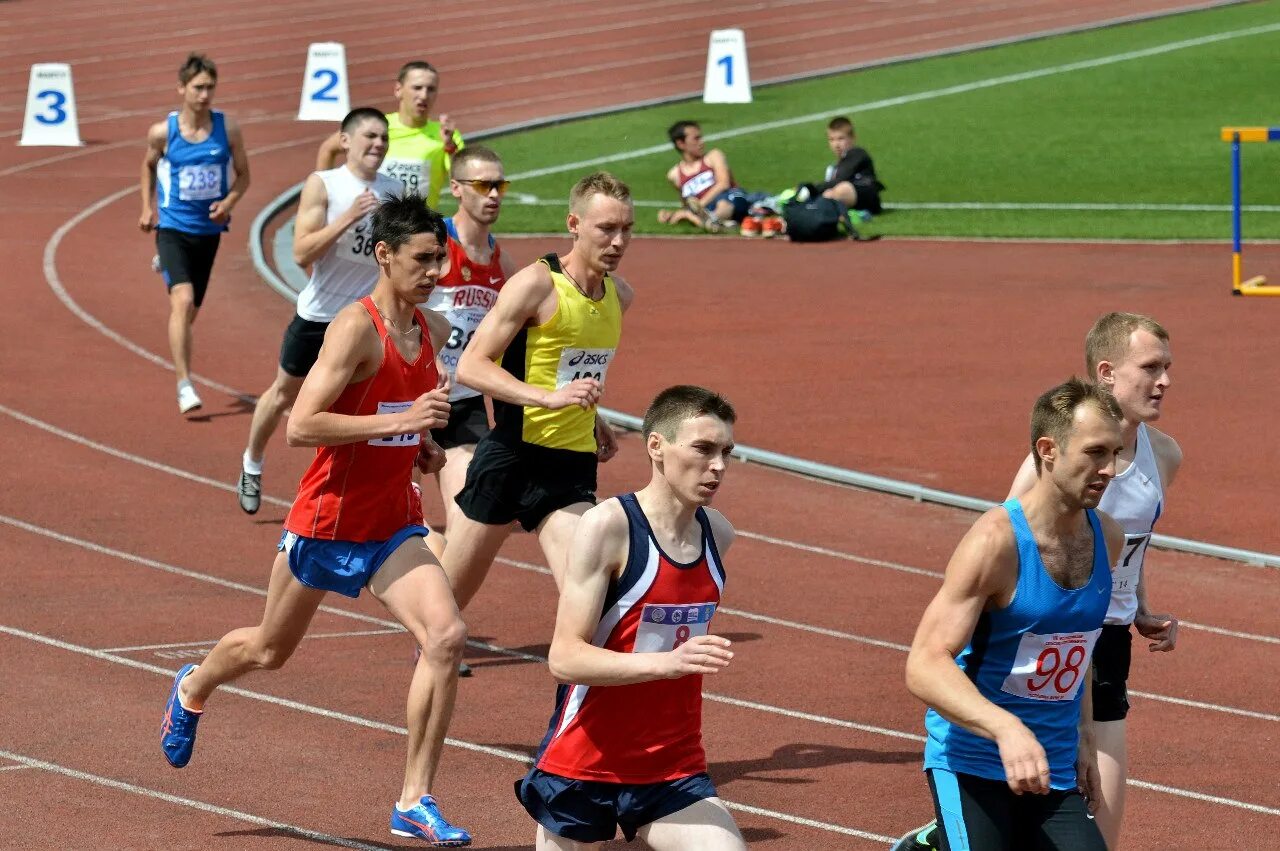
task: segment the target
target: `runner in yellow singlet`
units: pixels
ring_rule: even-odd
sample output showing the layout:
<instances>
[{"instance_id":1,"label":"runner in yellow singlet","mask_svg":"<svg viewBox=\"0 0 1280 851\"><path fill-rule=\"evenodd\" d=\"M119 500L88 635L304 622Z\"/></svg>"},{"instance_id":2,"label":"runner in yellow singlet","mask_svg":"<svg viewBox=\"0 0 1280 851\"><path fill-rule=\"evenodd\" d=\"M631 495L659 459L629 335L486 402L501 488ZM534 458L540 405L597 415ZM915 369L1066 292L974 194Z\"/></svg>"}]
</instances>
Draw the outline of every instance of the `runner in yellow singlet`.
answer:
<instances>
[{"instance_id":1,"label":"runner in yellow singlet","mask_svg":"<svg viewBox=\"0 0 1280 851\"><path fill-rule=\"evenodd\" d=\"M448 183L449 157L464 146L462 138L447 115L440 115L438 120L430 118L439 92L439 72L425 60L406 63L399 71L394 92L399 104L397 112L387 113L389 141L386 157L379 171L403 182L408 190L420 194L432 209L437 209L441 190ZM343 155L339 134L333 134L322 143L317 155L317 171L335 168Z\"/></svg>"},{"instance_id":2,"label":"runner in yellow singlet","mask_svg":"<svg viewBox=\"0 0 1280 851\"><path fill-rule=\"evenodd\" d=\"M451 518L443 562L460 608L465 606L475 594L515 520L527 531L535 531L558 586L567 562L567 552L581 515L595 504L597 465L617 452L615 436L596 411L621 334L621 317L634 297L630 286L614 273L630 241L635 213L627 185L604 171L580 179L571 192L567 226L574 239L572 250L562 257L550 253L509 279L460 358L457 380L493 398L496 427L478 443L463 489L455 499L462 516Z\"/></svg>"}]
</instances>

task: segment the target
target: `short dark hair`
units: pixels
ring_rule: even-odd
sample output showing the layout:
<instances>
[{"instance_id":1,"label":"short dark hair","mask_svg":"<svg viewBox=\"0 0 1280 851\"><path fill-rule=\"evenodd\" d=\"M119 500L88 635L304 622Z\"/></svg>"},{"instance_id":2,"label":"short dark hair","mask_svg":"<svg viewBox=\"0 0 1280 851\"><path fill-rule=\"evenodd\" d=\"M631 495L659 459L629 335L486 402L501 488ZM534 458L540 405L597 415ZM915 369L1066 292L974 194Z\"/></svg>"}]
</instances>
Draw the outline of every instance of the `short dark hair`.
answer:
<instances>
[{"instance_id":1,"label":"short dark hair","mask_svg":"<svg viewBox=\"0 0 1280 851\"><path fill-rule=\"evenodd\" d=\"M686 420L705 415L712 415L729 424L736 422L736 413L732 405L721 395L702 387L691 385L676 385L661 391L651 403L644 417L642 429L645 439L655 432L669 440L674 439L681 423Z\"/></svg>"},{"instance_id":2,"label":"short dark hair","mask_svg":"<svg viewBox=\"0 0 1280 851\"><path fill-rule=\"evenodd\" d=\"M837 116L828 122L827 127L827 131L845 132L851 135L854 133L854 126L851 120L844 116Z\"/></svg>"},{"instance_id":3,"label":"short dark hair","mask_svg":"<svg viewBox=\"0 0 1280 851\"><path fill-rule=\"evenodd\" d=\"M686 121L677 121L668 128L668 135L673 145L678 147L677 143L681 143L685 141L686 132L689 127L700 129L700 125L698 122L685 120Z\"/></svg>"},{"instance_id":4,"label":"short dark hair","mask_svg":"<svg viewBox=\"0 0 1280 851\"><path fill-rule=\"evenodd\" d=\"M1094 383L1075 376L1065 382L1048 390L1038 398L1033 408L1031 422L1031 437L1032 455L1037 473L1041 470L1042 460L1035 448L1037 441L1042 437L1052 437L1060 447L1065 445L1073 424L1076 409L1082 405L1093 405L1103 414L1110 417L1119 423L1123 417L1118 404L1108 391Z\"/></svg>"},{"instance_id":5,"label":"short dark hair","mask_svg":"<svg viewBox=\"0 0 1280 851\"><path fill-rule=\"evenodd\" d=\"M418 70L430 72L438 74L437 70L430 62L418 60L408 62L401 67L397 75L397 82L403 83L407 75L412 71Z\"/></svg>"},{"instance_id":6,"label":"short dark hair","mask_svg":"<svg viewBox=\"0 0 1280 851\"><path fill-rule=\"evenodd\" d=\"M432 233L443 247L446 243L447 232L443 216L426 206L424 199L416 193L408 193L402 196L389 197L378 206L372 216L371 236L375 244L379 242L386 243L393 251L397 250L416 234Z\"/></svg>"},{"instance_id":7,"label":"short dark hair","mask_svg":"<svg viewBox=\"0 0 1280 851\"><path fill-rule=\"evenodd\" d=\"M350 134L363 122L369 120L375 120L386 126L388 122L387 118L380 110L370 107L357 107L349 112L344 118L341 124L341 132Z\"/></svg>"},{"instance_id":8,"label":"short dark hair","mask_svg":"<svg viewBox=\"0 0 1280 851\"><path fill-rule=\"evenodd\" d=\"M455 179L462 169L473 162L491 163L502 167L502 162L498 154L490 148L482 145L474 144L466 147L451 156L450 177Z\"/></svg>"},{"instance_id":9,"label":"short dark hair","mask_svg":"<svg viewBox=\"0 0 1280 851\"><path fill-rule=\"evenodd\" d=\"M216 64L204 54L196 53L190 53L178 71L178 78L181 84L185 85L192 79L201 73L208 73L216 83L218 76Z\"/></svg>"}]
</instances>

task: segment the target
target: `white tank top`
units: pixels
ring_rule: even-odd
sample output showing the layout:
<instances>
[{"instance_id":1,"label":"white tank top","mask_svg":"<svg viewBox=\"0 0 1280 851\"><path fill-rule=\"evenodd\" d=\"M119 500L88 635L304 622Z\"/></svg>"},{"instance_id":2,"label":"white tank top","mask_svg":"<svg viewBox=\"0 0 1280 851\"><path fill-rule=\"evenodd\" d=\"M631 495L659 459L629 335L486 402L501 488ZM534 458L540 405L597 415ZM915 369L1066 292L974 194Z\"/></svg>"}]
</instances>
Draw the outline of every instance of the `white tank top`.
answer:
<instances>
[{"instance_id":1,"label":"white tank top","mask_svg":"<svg viewBox=\"0 0 1280 851\"><path fill-rule=\"evenodd\" d=\"M1162 510L1163 492L1158 465L1145 424L1138 424L1137 445L1132 463L1109 483L1098 508L1121 524L1126 536L1125 545L1113 568L1111 598L1105 621L1109 624L1126 625L1134 622L1137 606L1137 585L1153 527Z\"/></svg>"},{"instance_id":2,"label":"white tank top","mask_svg":"<svg viewBox=\"0 0 1280 851\"><path fill-rule=\"evenodd\" d=\"M370 293L378 279L378 268L373 256L370 213L353 227L348 228L314 265L309 282L299 296L296 311L301 318L316 322L332 322L340 310ZM323 182L328 196L326 226L331 224L345 213L361 193L370 188L381 199L404 193L404 185L398 180L379 173L372 182L363 181L344 165L337 168L316 172Z\"/></svg>"}]
</instances>

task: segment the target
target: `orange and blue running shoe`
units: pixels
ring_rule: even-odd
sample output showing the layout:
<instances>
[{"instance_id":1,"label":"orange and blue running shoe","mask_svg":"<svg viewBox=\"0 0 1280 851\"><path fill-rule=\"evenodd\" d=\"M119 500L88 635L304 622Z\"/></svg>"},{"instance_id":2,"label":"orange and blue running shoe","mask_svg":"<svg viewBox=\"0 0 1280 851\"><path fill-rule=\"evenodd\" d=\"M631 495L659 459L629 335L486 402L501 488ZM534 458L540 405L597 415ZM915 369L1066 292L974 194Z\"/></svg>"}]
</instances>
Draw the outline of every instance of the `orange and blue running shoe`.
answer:
<instances>
[{"instance_id":1,"label":"orange and blue running shoe","mask_svg":"<svg viewBox=\"0 0 1280 851\"><path fill-rule=\"evenodd\" d=\"M183 706L179 698L179 685L186 676L198 666L194 664L187 664L178 671L171 689L162 723L161 736L162 750L168 762L175 768L182 768L188 764L193 751L197 725L203 712L190 710Z\"/></svg>"},{"instance_id":2,"label":"orange and blue running shoe","mask_svg":"<svg viewBox=\"0 0 1280 851\"><path fill-rule=\"evenodd\" d=\"M462 847L471 845L471 836L466 830L449 824L440 813L437 803L433 796L427 795L422 797L418 804L406 811L400 809L399 805L394 805L390 822L391 833L400 836L423 839L433 847Z\"/></svg>"}]
</instances>

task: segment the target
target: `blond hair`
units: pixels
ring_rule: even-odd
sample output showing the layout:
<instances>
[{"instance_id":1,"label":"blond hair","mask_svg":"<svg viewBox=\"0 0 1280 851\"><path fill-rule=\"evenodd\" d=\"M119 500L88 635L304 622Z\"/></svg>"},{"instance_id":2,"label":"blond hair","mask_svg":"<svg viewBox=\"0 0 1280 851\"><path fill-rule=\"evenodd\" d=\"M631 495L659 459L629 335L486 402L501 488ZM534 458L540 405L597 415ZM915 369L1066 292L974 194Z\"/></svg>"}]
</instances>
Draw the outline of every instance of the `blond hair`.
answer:
<instances>
[{"instance_id":1,"label":"blond hair","mask_svg":"<svg viewBox=\"0 0 1280 851\"><path fill-rule=\"evenodd\" d=\"M1086 366L1090 380L1096 380L1098 365L1104 361L1118 364L1128 352L1130 337L1134 331L1141 330L1148 332L1163 342L1169 342L1168 332L1152 318L1141 314L1122 312L1110 312L1099 318L1087 334L1085 342Z\"/></svg>"},{"instance_id":2,"label":"blond hair","mask_svg":"<svg viewBox=\"0 0 1280 851\"><path fill-rule=\"evenodd\" d=\"M580 179L571 190L569 201L570 211L578 216L583 213L590 198L596 195L604 195L626 203L631 203L631 191L627 184L609 172L599 171L588 175Z\"/></svg>"}]
</instances>

